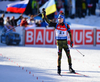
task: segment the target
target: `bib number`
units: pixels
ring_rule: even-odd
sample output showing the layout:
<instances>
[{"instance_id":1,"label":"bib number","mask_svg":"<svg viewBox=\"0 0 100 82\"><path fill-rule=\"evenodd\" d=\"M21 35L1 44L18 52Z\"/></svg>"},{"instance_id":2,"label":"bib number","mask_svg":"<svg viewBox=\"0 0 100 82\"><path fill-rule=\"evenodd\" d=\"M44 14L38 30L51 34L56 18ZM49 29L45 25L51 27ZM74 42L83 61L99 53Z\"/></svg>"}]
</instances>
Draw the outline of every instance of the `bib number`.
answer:
<instances>
[{"instance_id":1,"label":"bib number","mask_svg":"<svg viewBox=\"0 0 100 82\"><path fill-rule=\"evenodd\" d=\"M56 30L56 36L63 37L67 36L67 31L64 31Z\"/></svg>"}]
</instances>

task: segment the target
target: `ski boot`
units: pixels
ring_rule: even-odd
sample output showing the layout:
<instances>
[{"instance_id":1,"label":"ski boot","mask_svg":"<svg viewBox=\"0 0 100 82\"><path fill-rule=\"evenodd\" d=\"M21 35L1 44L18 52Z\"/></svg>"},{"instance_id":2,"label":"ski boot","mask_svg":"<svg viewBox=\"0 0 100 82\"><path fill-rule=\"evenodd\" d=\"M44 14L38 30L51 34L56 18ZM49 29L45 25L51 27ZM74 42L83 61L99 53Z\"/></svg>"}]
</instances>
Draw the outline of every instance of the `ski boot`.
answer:
<instances>
[{"instance_id":1,"label":"ski boot","mask_svg":"<svg viewBox=\"0 0 100 82\"><path fill-rule=\"evenodd\" d=\"M61 75L61 69L59 65L57 71L58 75Z\"/></svg>"},{"instance_id":2,"label":"ski boot","mask_svg":"<svg viewBox=\"0 0 100 82\"><path fill-rule=\"evenodd\" d=\"M70 65L69 69L70 73L75 73L75 69L74 71L73 69Z\"/></svg>"}]
</instances>

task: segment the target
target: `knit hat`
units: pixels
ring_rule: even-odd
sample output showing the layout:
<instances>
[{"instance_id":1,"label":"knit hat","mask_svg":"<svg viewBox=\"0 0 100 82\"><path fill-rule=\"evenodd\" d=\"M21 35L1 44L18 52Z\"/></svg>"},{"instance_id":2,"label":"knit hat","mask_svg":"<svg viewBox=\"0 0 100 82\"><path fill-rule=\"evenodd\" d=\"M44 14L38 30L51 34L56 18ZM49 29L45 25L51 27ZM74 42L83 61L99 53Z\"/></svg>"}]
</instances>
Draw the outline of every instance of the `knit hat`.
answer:
<instances>
[{"instance_id":1,"label":"knit hat","mask_svg":"<svg viewBox=\"0 0 100 82\"><path fill-rule=\"evenodd\" d=\"M64 16L62 15L60 15L59 14L58 19L62 19L60 18L64 19Z\"/></svg>"}]
</instances>

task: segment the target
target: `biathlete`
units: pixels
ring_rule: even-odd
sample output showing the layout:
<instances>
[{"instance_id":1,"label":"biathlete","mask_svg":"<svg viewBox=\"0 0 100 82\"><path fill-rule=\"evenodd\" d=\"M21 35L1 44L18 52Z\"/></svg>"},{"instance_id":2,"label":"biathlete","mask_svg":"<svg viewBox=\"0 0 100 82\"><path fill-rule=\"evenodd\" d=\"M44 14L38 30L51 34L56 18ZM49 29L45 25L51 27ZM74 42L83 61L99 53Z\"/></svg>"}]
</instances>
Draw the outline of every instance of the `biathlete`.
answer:
<instances>
[{"instance_id":1,"label":"biathlete","mask_svg":"<svg viewBox=\"0 0 100 82\"><path fill-rule=\"evenodd\" d=\"M70 46L73 47L73 43L72 36L70 31L70 27L67 23L67 26L64 22L64 16L63 15L59 15L58 18L58 23L54 23L49 21L46 15L46 12L44 8L42 10L43 19L45 19L47 23L48 23L50 27L55 27L56 37L55 37L57 41L58 54L57 65L57 72L60 76L61 72L61 62L62 54L62 50L63 48L65 52L68 59L69 69L69 70L71 73L75 73L75 72L72 67L72 64L70 52L67 41L67 31L69 33L70 37Z\"/></svg>"}]
</instances>

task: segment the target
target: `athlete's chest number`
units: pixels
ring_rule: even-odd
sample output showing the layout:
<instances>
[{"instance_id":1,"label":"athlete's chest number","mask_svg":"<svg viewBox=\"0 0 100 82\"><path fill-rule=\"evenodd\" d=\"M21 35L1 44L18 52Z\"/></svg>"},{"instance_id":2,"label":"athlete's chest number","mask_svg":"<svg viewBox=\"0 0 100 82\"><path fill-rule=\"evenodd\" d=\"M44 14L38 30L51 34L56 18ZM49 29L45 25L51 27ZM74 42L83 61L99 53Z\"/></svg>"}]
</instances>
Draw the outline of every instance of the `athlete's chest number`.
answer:
<instances>
[{"instance_id":1,"label":"athlete's chest number","mask_svg":"<svg viewBox=\"0 0 100 82\"><path fill-rule=\"evenodd\" d=\"M66 34L66 31L59 31L59 34Z\"/></svg>"}]
</instances>

